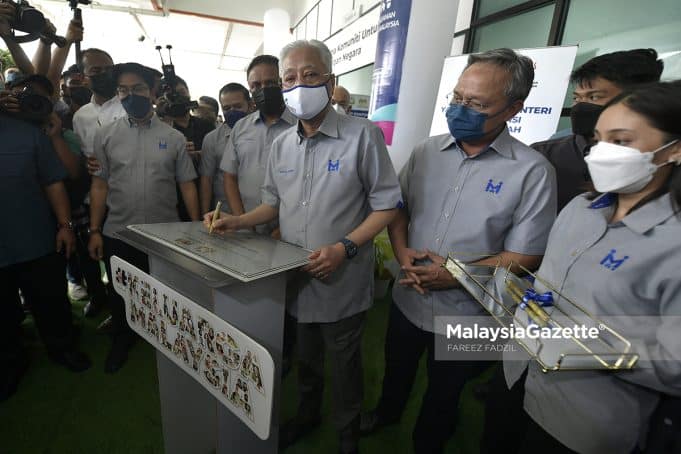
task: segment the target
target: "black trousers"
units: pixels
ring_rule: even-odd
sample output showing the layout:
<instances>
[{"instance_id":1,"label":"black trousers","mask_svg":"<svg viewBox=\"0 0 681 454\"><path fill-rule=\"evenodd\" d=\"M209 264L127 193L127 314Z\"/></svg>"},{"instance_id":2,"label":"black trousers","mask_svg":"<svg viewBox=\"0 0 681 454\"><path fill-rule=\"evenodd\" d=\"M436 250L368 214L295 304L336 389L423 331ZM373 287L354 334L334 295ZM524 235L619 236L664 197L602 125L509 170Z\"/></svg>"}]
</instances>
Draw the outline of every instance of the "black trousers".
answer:
<instances>
[{"instance_id":1,"label":"black trousers","mask_svg":"<svg viewBox=\"0 0 681 454\"><path fill-rule=\"evenodd\" d=\"M112 274L110 262L112 256L117 256L122 259L145 272L149 273L149 264L147 255L143 252L119 240L107 236L103 236L104 242L104 251L106 271L109 277L109 284L107 285L108 297L112 318L112 330L114 337L121 335L131 336L134 333L127 323L125 312L125 303L122 297L116 293L113 287L114 274Z\"/></svg>"},{"instance_id":2,"label":"black trousers","mask_svg":"<svg viewBox=\"0 0 681 454\"><path fill-rule=\"evenodd\" d=\"M480 454L494 454L501 451L499 447L503 447L503 452L510 454L519 453L521 445L524 441L524 436L527 432L531 418L526 414L523 408L525 389L526 370L509 391L505 380L502 363L497 365L489 384L489 392L485 402L485 417L480 450Z\"/></svg>"},{"instance_id":3,"label":"black trousers","mask_svg":"<svg viewBox=\"0 0 681 454\"><path fill-rule=\"evenodd\" d=\"M485 406L485 418L480 450L480 454L576 454L576 452L565 446L535 422L524 410L523 405L527 372L522 375L509 391L507 387L501 365L499 364L490 382L490 392L486 399ZM646 451L652 454L665 454L678 453L679 451L656 450ZM636 447L631 454L641 454L640 450Z\"/></svg>"},{"instance_id":4,"label":"black trousers","mask_svg":"<svg viewBox=\"0 0 681 454\"><path fill-rule=\"evenodd\" d=\"M21 307L18 293L20 289L31 310L38 331L48 351L55 353L73 348L75 343L74 329L72 323L71 305L68 299L65 275L66 260L63 256L55 252L31 261L11 265L0 268L0 304L2 311L0 318L0 361L12 361L24 354L21 336L21 322L23 318L23 311Z\"/></svg>"},{"instance_id":5,"label":"black trousers","mask_svg":"<svg viewBox=\"0 0 681 454\"><path fill-rule=\"evenodd\" d=\"M447 441L453 433L456 427L460 394L466 382L480 374L493 363L488 361L435 361L435 334L420 329L412 324L393 303L391 306L385 348L385 356L386 366L381 397L377 409L379 418L387 420L396 420L400 418L410 393L421 356L427 350L427 362L428 384L414 431L413 436L414 451L418 454L423 453L433 454L442 452Z\"/></svg>"},{"instance_id":6,"label":"black trousers","mask_svg":"<svg viewBox=\"0 0 681 454\"><path fill-rule=\"evenodd\" d=\"M103 305L107 303L107 293L106 288L101 279L101 272L99 262L94 260L90 257L88 249L89 235L85 226L80 226L75 229L76 241L76 252L75 257L71 257L71 260L77 260L81 271L86 282L89 296L93 300L95 304Z\"/></svg>"},{"instance_id":7,"label":"black trousers","mask_svg":"<svg viewBox=\"0 0 681 454\"><path fill-rule=\"evenodd\" d=\"M349 453L358 450L360 421L360 412L363 394L363 381L361 351L361 337L366 313L362 313L331 323L297 323L298 358L298 382L300 401L297 417L306 422L319 417L322 403L324 383L324 361L325 353L330 354L332 367L331 376L333 391L333 423L339 435L341 453Z\"/></svg>"}]
</instances>

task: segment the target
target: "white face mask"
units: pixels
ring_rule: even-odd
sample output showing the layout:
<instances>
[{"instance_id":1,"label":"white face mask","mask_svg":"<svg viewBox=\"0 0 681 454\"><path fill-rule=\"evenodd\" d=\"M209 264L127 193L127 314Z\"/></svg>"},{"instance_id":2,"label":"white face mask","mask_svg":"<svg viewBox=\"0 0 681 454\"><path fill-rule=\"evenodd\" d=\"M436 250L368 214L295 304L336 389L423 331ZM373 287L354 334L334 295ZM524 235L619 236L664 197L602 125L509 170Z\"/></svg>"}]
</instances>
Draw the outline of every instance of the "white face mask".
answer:
<instances>
[{"instance_id":1,"label":"white face mask","mask_svg":"<svg viewBox=\"0 0 681 454\"><path fill-rule=\"evenodd\" d=\"M282 90L282 94L286 105L293 114L300 119L308 120L319 114L326 106L329 102L330 98L327 88L326 89L327 82L316 86L299 85L287 90Z\"/></svg>"},{"instance_id":2,"label":"white face mask","mask_svg":"<svg viewBox=\"0 0 681 454\"><path fill-rule=\"evenodd\" d=\"M603 193L609 192L616 193L634 193L643 189L652 179L658 168L676 161L671 160L659 165L652 162L656 153L679 141L674 140L650 152L642 152L638 149L601 141L592 147L589 154L585 159L596 190Z\"/></svg>"}]
</instances>

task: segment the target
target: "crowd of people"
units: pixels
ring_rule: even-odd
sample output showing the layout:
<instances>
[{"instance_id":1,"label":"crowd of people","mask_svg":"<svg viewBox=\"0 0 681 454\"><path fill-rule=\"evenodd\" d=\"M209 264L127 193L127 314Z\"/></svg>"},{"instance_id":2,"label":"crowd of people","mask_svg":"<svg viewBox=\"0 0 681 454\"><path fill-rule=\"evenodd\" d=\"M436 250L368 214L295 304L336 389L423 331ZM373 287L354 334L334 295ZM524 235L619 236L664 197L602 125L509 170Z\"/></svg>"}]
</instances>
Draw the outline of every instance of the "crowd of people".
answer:
<instances>
[{"instance_id":1,"label":"crowd of people","mask_svg":"<svg viewBox=\"0 0 681 454\"><path fill-rule=\"evenodd\" d=\"M7 22L10 5L0 3L0 33L18 66L4 70L4 90L0 91L0 199L8 214L0 228L0 290L4 307L0 323L0 355L5 367L0 378L0 401L14 394L29 363L20 328L25 309L31 312L51 360L77 372L90 368L90 359L77 347L67 290L85 286L89 297L85 317L109 310L112 342L104 367L109 374L122 369L137 338L126 322L123 299L101 279L100 260L111 277L110 258L115 255L148 273L148 256L115 237L126 225L201 220L219 233L247 228L312 250L309 264L292 274L288 282L284 374L289 368L295 343L300 403L295 417L282 425L279 436L282 449L293 444L320 424L325 355L330 357L334 405L332 416L341 454L358 452L360 438L401 420L421 356L426 355L427 384L412 437L415 453L440 453L457 427L459 397L465 384L492 366L496 372L484 391L486 406L481 452L662 453L678 441L663 428L668 420L678 424L681 364L681 280L681 83L659 81L664 66L653 49L625 50L595 57L573 71L574 97L570 129L531 147L510 136L506 123L520 112L534 81L533 61L507 48L472 54L459 80L452 80L452 102L445 113L450 133L423 139L399 173L394 170L381 130L370 121L352 116L348 90L336 85L330 51L321 41L296 41L285 46L278 57L258 54L247 67L247 86L227 82L214 99L203 95L195 105L184 79L165 80L161 72L138 63L116 63L104 49L85 49L78 64L63 71L71 45L83 39L81 23L72 21L66 34L67 46L52 50L42 42L32 63L12 39ZM659 325L643 327L625 323L615 329L658 358L626 374L589 371L543 374L535 362L438 361L436 317L486 316L486 312L441 265L450 252L492 255L473 257L471 263L530 269L599 316L660 316ZM366 314L373 302L373 238L386 228L401 271L394 285L385 344L385 368L381 397L373 410L360 414L364 381L360 348ZM224 208L214 223L212 209L219 200Z\"/></svg>"}]
</instances>

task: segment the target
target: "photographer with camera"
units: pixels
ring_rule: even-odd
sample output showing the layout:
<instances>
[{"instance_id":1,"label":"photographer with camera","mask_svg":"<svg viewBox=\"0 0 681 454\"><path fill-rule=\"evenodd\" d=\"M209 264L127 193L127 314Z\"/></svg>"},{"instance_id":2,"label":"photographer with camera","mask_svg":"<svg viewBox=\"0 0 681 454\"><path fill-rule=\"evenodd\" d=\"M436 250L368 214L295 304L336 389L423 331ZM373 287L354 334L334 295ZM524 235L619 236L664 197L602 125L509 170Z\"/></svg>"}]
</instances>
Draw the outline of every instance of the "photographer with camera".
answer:
<instances>
[{"instance_id":1,"label":"photographer with camera","mask_svg":"<svg viewBox=\"0 0 681 454\"><path fill-rule=\"evenodd\" d=\"M162 98L161 107L157 108L159 115L170 120L169 124L176 130L183 134L187 141L186 150L192 161L195 170L198 171L203 143L205 136L215 128L215 123L190 115L190 110L198 105L191 101L190 94L187 84L181 77L172 75L175 77L165 78L161 84ZM178 198L178 211L181 221L189 221L190 217L180 195L179 186L177 190ZM198 193L199 189L198 179L195 182Z\"/></svg>"},{"instance_id":2,"label":"photographer with camera","mask_svg":"<svg viewBox=\"0 0 681 454\"><path fill-rule=\"evenodd\" d=\"M46 75L50 66L51 58L51 44L55 42L63 46L65 42L64 38L56 36L56 29L52 23L43 16L40 12L29 6L26 2L16 3L10 0L0 0L0 36L5 43L19 69L24 75L37 74ZM21 43L37 38L41 39L32 62L30 61L21 47ZM28 32L28 35L19 37L14 34L16 30Z\"/></svg>"},{"instance_id":3,"label":"photographer with camera","mask_svg":"<svg viewBox=\"0 0 681 454\"><path fill-rule=\"evenodd\" d=\"M28 365L28 356L22 344L20 323L22 314L18 294L19 289L33 315L36 326L46 347L50 359L72 371L83 371L90 367L90 359L76 348L76 339L64 277L66 260L73 252L75 241L68 197L63 181L69 176L60 159L65 152L63 140L55 131L57 126L50 127L51 104L48 98L51 87L44 77L34 75L12 83L12 91L0 90L0 134L4 140L0 151L0 203L7 214L0 225L0 301L7 302L0 317L0 360L4 366L0 370L0 401L4 401L14 393ZM48 125L47 134L39 128L43 125Z\"/></svg>"},{"instance_id":4,"label":"photographer with camera","mask_svg":"<svg viewBox=\"0 0 681 454\"><path fill-rule=\"evenodd\" d=\"M56 87L58 87L66 61L71 50L73 44L80 43L83 38L84 29L80 20L72 19L69 23L65 37L66 43L63 47L57 47L52 54L51 62L47 76L51 83ZM81 106L89 102L89 98L86 103L81 104Z\"/></svg>"},{"instance_id":5,"label":"photographer with camera","mask_svg":"<svg viewBox=\"0 0 681 454\"><path fill-rule=\"evenodd\" d=\"M167 91L164 95L168 103L166 108L162 115L171 119L173 127L184 135L187 140L187 151L193 161L195 168L198 168L204 137L215 128L214 123L190 114L190 110L195 107L199 107L197 103L191 101L190 93L186 82L178 76L175 76L175 85L172 89Z\"/></svg>"}]
</instances>

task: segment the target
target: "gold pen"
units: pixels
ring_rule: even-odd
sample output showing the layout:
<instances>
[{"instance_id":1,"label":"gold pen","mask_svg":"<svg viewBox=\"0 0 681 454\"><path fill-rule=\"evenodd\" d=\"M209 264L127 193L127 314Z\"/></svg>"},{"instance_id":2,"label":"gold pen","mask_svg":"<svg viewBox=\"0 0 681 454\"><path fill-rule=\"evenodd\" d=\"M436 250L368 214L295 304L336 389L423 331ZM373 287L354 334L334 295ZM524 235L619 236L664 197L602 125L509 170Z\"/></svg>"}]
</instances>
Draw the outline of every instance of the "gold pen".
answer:
<instances>
[{"instance_id":1,"label":"gold pen","mask_svg":"<svg viewBox=\"0 0 681 454\"><path fill-rule=\"evenodd\" d=\"M219 219L221 206L221 201L218 201L214 212L212 218L211 223L209 227L209 234L212 234L213 228L214 223Z\"/></svg>"}]
</instances>

